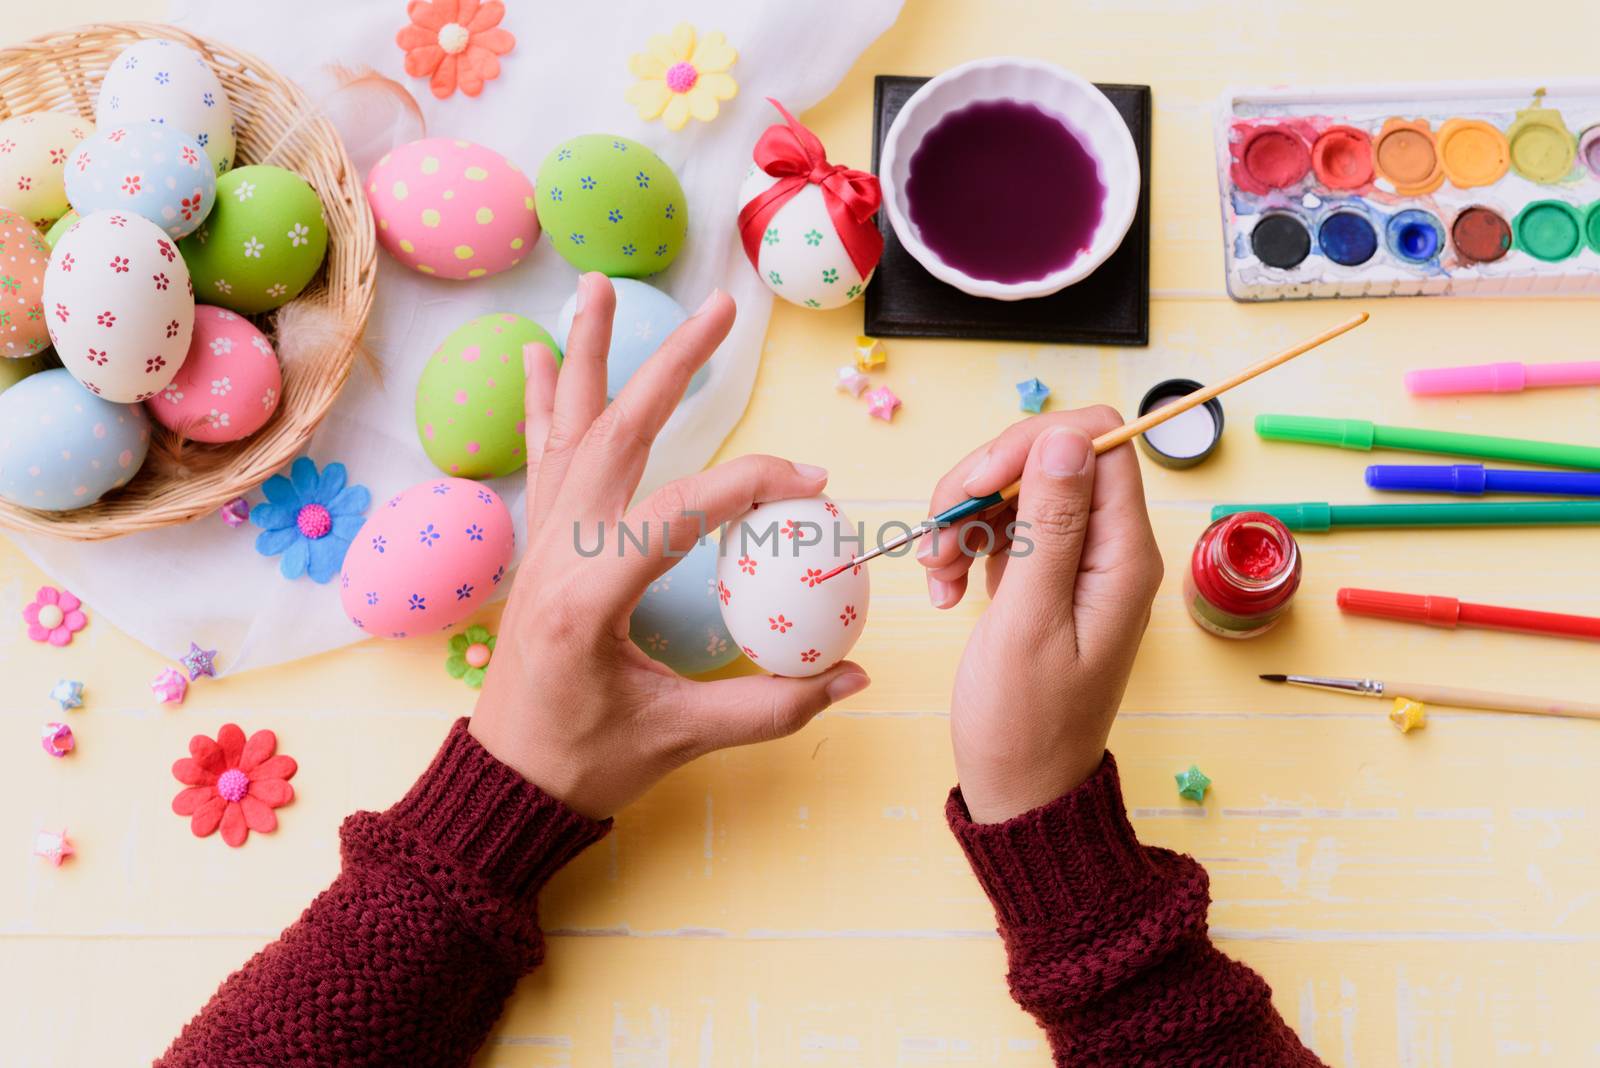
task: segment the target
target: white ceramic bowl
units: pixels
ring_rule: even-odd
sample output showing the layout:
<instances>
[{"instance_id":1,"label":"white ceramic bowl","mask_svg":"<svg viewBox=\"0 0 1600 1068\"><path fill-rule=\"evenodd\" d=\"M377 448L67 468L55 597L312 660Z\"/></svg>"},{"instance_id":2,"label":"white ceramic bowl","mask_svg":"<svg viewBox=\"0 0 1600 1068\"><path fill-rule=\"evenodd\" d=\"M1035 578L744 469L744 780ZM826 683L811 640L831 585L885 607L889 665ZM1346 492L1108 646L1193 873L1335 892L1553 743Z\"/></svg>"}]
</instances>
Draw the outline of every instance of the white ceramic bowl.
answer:
<instances>
[{"instance_id":1,"label":"white ceramic bowl","mask_svg":"<svg viewBox=\"0 0 1600 1068\"><path fill-rule=\"evenodd\" d=\"M884 202L892 228L907 251L935 277L969 294L1006 301L1050 295L1088 276L1120 246L1134 218L1140 196L1141 176L1137 152L1127 126L1107 97L1085 79L1043 61L1013 57L997 57L967 62L928 81L901 108L885 138L879 169ZM926 133L949 113L978 101L1004 99L1030 103L1063 121L1082 140L1099 167L1099 177L1106 190L1102 215L1089 248L1063 268L1034 281L1007 283L973 277L947 263L925 245L911 220L905 192L912 158Z\"/></svg>"}]
</instances>

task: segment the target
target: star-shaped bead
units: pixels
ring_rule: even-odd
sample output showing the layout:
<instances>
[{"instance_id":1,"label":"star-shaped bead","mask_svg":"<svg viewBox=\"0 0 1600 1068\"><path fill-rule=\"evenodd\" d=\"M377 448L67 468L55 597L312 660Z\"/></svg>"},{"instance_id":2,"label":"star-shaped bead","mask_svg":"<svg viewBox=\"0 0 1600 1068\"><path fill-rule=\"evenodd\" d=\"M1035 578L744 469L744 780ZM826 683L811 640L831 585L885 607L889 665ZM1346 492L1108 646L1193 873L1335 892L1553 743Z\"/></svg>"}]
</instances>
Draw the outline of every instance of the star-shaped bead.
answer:
<instances>
[{"instance_id":1,"label":"star-shaped bead","mask_svg":"<svg viewBox=\"0 0 1600 1068\"><path fill-rule=\"evenodd\" d=\"M1396 698L1388 718L1403 734L1426 726L1426 709L1424 704L1407 698Z\"/></svg>"},{"instance_id":2,"label":"star-shaped bead","mask_svg":"<svg viewBox=\"0 0 1600 1068\"><path fill-rule=\"evenodd\" d=\"M175 669L168 668L162 670L150 684L150 688L155 697L163 703L181 704L186 696L188 682L184 675Z\"/></svg>"},{"instance_id":3,"label":"star-shaped bead","mask_svg":"<svg viewBox=\"0 0 1600 1068\"><path fill-rule=\"evenodd\" d=\"M888 387L880 387L866 393L869 415L886 421L892 421L895 412L901 404L900 400Z\"/></svg>"},{"instance_id":4,"label":"star-shaped bead","mask_svg":"<svg viewBox=\"0 0 1600 1068\"><path fill-rule=\"evenodd\" d=\"M868 377L851 365L845 365L838 368L836 374L836 387L839 391L848 393L859 398L861 394L869 384Z\"/></svg>"},{"instance_id":5,"label":"star-shaped bead","mask_svg":"<svg viewBox=\"0 0 1600 1068\"><path fill-rule=\"evenodd\" d=\"M192 642L190 651L179 659L179 663L187 670L189 681L194 681L203 676L212 678L216 677L214 662L217 650L202 650L196 643Z\"/></svg>"},{"instance_id":6,"label":"star-shaped bead","mask_svg":"<svg viewBox=\"0 0 1600 1068\"><path fill-rule=\"evenodd\" d=\"M1198 769L1196 765L1191 764L1189 768L1182 772L1175 775L1179 793L1181 797L1199 803L1203 802L1206 793L1211 784L1211 779Z\"/></svg>"},{"instance_id":7,"label":"star-shaped bead","mask_svg":"<svg viewBox=\"0 0 1600 1068\"><path fill-rule=\"evenodd\" d=\"M868 372L884 368L887 362L887 351L881 340L862 335L856 338L855 367L862 372Z\"/></svg>"},{"instance_id":8,"label":"star-shaped bead","mask_svg":"<svg viewBox=\"0 0 1600 1068\"><path fill-rule=\"evenodd\" d=\"M58 832L40 831L36 835L33 851L34 855L44 858L58 868L63 861L74 854L75 850L64 828Z\"/></svg>"},{"instance_id":9,"label":"star-shaped bead","mask_svg":"<svg viewBox=\"0 0 1600 1068\"><path fill-rule=\"evenodd\" d=\"M1035 377L1016 384L1016 388L1019 394L1020 407L1022 411L1037 414L1041 412L1051 391L1042 381Z\"/></svg>"},{"instance_id":10,"label":"star-shaped bead","mask_svg":"<svg viewBox=\"0 0 1600 1068\"><path fill-rule=\"evenodd\" d=\"M84 688L81 682L73 680L62 679L57 682L50 692L49 697L55 701L63 712L82 706Z\"/></svg>"},{"instance_id":11,"label":"star-shaped bead","mask_svg":"<svg viewBox=\"0 0 1600 1068\"><path fill-rule=\"evenodd\" d=\"M239 527L248 519L250 508L249 502L244 497L237 497L224 504L220 510L223 521L230 527Z\"/></svg>"}]
</instances>

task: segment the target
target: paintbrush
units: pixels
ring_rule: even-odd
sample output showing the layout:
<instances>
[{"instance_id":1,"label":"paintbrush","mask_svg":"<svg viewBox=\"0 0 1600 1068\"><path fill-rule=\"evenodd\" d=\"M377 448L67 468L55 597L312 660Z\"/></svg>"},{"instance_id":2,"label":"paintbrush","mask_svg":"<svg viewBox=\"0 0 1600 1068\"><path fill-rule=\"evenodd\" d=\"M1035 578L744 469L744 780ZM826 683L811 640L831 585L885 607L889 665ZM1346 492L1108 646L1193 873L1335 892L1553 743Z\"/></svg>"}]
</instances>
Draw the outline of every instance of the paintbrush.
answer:
<instances>
[{"instance_id":1,"label":"paintbrush","mask_svg":"<svg viewBox=\"0 0 1600 1068\"><path fill-rule=\"evenodd\" d=\"M1261 674L1262 680L1378 698L1402 697L1424 703L1469 709L1600 720L1600 704L1564 701L1540 697L1490 692L1472 689L1403 682L1385 682L1381 680L1275 674Z\"/></svg>"},{"instance_id":2,"label":"paintbrush","mask_svg":"<svg viewBox=\"0 0 1600 1068\"><path fill-rule=\"evenodd\" d=\"M1340 324L1257 363L1221 382L1195 391L1173 402L1154 409L1141 417L1093 439L1093 451L1098 455L1124 444L1151 429L1343 334L1366 322L1370 316L1363 312ZM1022 485L1020 479L993 494L967 499L926 520L909 530L834 568L817 581L823 581L909 543L929 532L943 528L1016 498Z\"/></svg>"}]
</instances>

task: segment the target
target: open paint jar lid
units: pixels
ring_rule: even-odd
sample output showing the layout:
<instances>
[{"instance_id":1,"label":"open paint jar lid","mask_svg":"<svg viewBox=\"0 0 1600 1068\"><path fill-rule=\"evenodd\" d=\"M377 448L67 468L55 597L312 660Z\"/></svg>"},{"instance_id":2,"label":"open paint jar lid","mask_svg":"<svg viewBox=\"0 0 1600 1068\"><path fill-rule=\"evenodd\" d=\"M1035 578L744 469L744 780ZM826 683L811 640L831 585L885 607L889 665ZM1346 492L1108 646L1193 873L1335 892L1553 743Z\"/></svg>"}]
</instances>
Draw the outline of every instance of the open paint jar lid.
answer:
<instances>
[{"instance_id":1,"label":"open paint jar lid","mask_svg":"<svg viewBox=\"0 0 1600 1068\"><path fill-rule=\"evenodd\" d=\"M1178 469L1192 467L1207 459L1218 447L1224 426L1224 414L1219 399L1213 398L1153 428L1138 438L1139 445L1146 455L1162 466ZM1203 388L1201 383L1186 379L1169 379L1156 384L1145 395L1140 404L1138 413L1140 417Z\"/></svg>"}]
</instances>

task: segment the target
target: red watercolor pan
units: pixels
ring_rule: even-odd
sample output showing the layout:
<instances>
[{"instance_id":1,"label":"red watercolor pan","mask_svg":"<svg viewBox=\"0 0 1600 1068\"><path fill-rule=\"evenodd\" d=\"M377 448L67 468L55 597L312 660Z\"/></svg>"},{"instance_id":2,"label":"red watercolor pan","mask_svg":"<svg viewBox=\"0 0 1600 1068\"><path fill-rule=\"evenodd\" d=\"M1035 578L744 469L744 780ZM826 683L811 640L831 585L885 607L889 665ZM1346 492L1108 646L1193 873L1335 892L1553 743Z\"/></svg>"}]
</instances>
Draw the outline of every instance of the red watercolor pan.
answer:
<instances>
[{"instance_id":1,"label":"red watercolor pan","mask_svg":"<svg viewBox=\"0 0 1600 1068\"><path fill-rule=\"evenodd\" d=\"M1242 188L1259 193L1290 186L1301 180L1311 168L1311 152L1305 138L1297 131L1286 126L1268 125L1255 128L1247 134L1239 150L1236 176Z\"/></svg>"},{"instance_id":2,"label":"red watercolor pan","mask_svg":"<svg viewBox=\"0 0 1600 1068\"><path fill-rule=\"evenodd\" d=\"M1312 146L1310 157L1313 170L1321 184L1334 189L1356 189L1366 186L1372 181L1374 173L1372 140L1367 132L1350 126L1334 125L1322 132Z\"/></svg>"}]
</instances>

